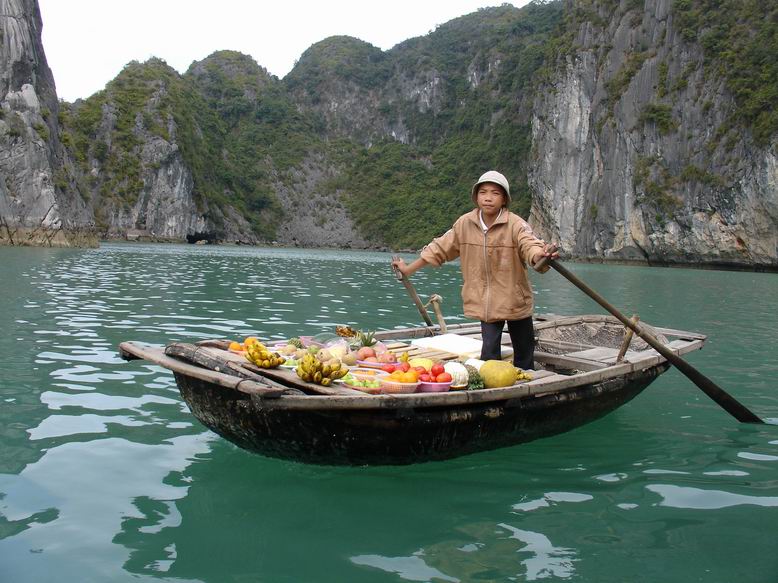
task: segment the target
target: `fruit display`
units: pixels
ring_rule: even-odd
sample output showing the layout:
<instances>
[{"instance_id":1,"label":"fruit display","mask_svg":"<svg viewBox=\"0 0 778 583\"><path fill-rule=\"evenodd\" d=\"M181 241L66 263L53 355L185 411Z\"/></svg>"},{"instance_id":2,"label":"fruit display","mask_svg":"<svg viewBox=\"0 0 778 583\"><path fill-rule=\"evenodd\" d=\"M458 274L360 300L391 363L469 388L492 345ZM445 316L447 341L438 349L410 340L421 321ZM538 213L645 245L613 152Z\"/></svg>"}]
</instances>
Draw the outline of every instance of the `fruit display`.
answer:
<instances>
[{"instance_id":1,"label":"fruit display","mask_svg":"<svg viewBox=\"0 0 778 583\"><path fill-rule=\"evenodd\" d=\"M246 345L246 356L249 361L262 368L270 369L275 368L284 363L286 359L276 352L270 352L265 345L258 341L254 341Z\"/></svg>"},{"instance_id":2,"label":"fruit display","mask_svg":"<svg viewBox=\"0 0 778 583\"><path fill-rule=\"evenodd\" d=\"M483 361L471 358L464 362L442 362L424 357L410 358L408 352L392 352L374 338L374 333L343 328L338 335L322 333L322 342L304 342L307 337L292 338L285 343L275 344L270 349L257 338L252 336L247 337L241 342L229 342L228 350L244 356L258 367L272 369L284 364L294 369L298 377L304 381L329 386L336 380L347 377L346 385L368 393L396 393L422 391L422 385L428 390L446 390L450 387L471 390L512 386L518 382L533 380L529 373L515 367L509 362L498 360ZM363 376L349 373L349 366L362 365L366 371L383 377Z\"/></svg>"},{"instance_id":3,"label":"fruit display","mask_svg":"<svg viewBox=\"0 0 778 583\"><path fill-rule=\"evenodd\" d=\"M334 359L324 362L314 354L310 352L305 354L295 370L299 378L307 382L311 382L325 386L330 386L333 380L341 378L348 373L348 369L342 365L340 361Z\"/></svg>"}]
</instances>

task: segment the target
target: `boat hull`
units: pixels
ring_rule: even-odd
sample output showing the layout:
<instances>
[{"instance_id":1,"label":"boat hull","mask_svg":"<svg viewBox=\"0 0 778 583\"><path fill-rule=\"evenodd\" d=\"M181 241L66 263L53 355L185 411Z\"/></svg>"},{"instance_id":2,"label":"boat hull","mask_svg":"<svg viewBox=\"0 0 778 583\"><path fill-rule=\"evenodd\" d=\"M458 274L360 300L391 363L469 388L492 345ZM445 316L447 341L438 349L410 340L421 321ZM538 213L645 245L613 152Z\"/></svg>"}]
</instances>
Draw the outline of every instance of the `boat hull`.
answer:
<instances>
[{"instance_id":1,"label":"boat hull","mask_svg":"<svg viewBox=\"0 0 778 583\"><path fill-rule=\"evenodd\" d=\"M655 366L614 378L555 393L496 401L432 407L350 409L300 409L283 407L283 397L267 407L260 398L235 391L179 373L175 375L181 394L192 412L206 427L242 448L265 456L308 463L330 465L400 465L452 458L467 454L519 444L569 431L606 415L632 399L670 366L664 362Z\"/></svg>"}]
</instances>

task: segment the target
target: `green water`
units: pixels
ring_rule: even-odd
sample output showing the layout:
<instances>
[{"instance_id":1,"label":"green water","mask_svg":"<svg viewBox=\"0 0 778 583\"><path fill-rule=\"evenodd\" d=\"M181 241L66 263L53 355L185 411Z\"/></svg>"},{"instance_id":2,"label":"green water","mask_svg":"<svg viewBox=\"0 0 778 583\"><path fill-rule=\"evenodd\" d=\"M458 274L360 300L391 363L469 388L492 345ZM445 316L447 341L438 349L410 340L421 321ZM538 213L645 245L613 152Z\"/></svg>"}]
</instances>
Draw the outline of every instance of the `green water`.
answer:
<instances>
[{"instance_id":1,"label":"green water","mask_svg":"<svg viewBox=\"0 0 778 583\"><path fill-rule=\"evenodd\" d=\"M404 290L389 274L386 253L107 244L97 250L0 249L0 579L3 583L148 581L253 582L555 581L578 582L765 582L778 580L778 425L740 425L672 369L632 402L601 420L561 436L448 461L404 467L318 467L267 459L242 451L203 428L182 403L171 375L157 366L118 359L115 345L126 339L155 343L252 334L274 338L328 330L338 322L362 328L387 328L418 324L419 317ZM569 268L616 305L650 323L706 333L710 343L687 359L762 417L778 419L778 343L778 275L571 264ZM555 273L533 276L539 313L602 313L601 309ZM420 294L440 293L448 322L462 321L457 266L419 272L413 279Z\"/></svg>"}]
</instances>

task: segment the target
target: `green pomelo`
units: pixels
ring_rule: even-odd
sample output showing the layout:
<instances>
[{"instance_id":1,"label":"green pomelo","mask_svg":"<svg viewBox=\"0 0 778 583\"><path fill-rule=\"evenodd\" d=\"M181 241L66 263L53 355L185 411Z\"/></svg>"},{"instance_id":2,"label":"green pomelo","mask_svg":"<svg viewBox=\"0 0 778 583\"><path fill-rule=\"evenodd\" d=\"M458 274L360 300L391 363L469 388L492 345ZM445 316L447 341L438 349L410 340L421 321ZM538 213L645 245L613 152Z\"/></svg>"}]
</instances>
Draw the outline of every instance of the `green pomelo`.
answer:
<instances>
[{"instance_id":1,"label":"green pomelo","mask_svg":"<svg viewBox=\"0 0 778 583\"><path fill-rule=\"evenodd\" d=\"M487 360L481 367L479 371L486 388L491 388L506 387L515 384L516 378L516 369L512 364L506 361L496 360Z\"/></svg>"}]
</instances>

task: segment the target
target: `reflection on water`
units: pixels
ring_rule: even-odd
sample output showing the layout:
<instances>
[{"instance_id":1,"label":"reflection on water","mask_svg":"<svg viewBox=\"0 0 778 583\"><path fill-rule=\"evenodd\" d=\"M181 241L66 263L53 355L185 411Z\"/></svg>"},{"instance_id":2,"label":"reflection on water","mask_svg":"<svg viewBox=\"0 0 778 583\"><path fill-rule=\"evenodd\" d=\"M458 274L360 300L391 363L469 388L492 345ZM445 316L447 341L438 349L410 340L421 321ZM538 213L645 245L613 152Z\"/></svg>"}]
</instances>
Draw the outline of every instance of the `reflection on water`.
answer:
<instances>
[{"instance_id":1,"label":"reflection on water","mask_svg":"<svg viewBox=\"0 0 778 583\"><path fill-rule=\"evenodd\" d=\"M549 492L544 494L543 497L538 499L513 505L513 510L525 511L529 511L544 507L548 507L552 504L563 502L582 502L594 499L591 495L569 492Z\"/></svg>"},{"instance_id":2,"label":"reflection on water","mask_svg":"<svg viewBox=\"0 0 778 583\"><path fill-rule=\"evenodd\" d=\"M750 505L772 507L778 506L778 496L749 496L718 490L711 490L679 486L667 484L653 484L645 487L650 491L659 495L663 499L658 505L679 508L705 510L726 508L731 506L744 505Z\"/></svg>"},{"instance_id":3,"label":"reflection on water","mask_svg":"<svg viewBox=\"0 0 778 583\"><path fill-rule=\"evenodd\" d=\"M505 524L498 525L511 532L511 538L524 542L526 546L521 549L520 553L531 555L527 558L522 560L522 564L526 567L526 580L533 581L544 578L553 577L565 579L571 577L574 573L573 564L576 554L573 550L560 547L555 547L547 537L540 533L518 529Z\"/></svg>"},{"instance_id":4,"label":"reflection on water","mask_svg":"<svg viewBox=\"0 0 778 583\"><path fill-rule=\"evenodd\" d=\"M266 459L244 452L206 430L189 414L168 371L141 361L123 362L115 351L120 340L138 340L159 345L178 340L254 335L277 339L331 329L338 322L361 328L389 328L418 324L418 312L388 270L388 253L147 245L107 245L97 250L0 249L4 278L0 306L0 361L0 577L2 582L91 581L507 581L765 581L778 574L778 543L758 533L773 532L778 516L778 427L738 425L680 375L671 370L634 401L608 417L568 434L516 447L447 461L399 468L322 468ZM639 313L643 321L710 334L709 346L689 359L762 416L778 419L778 362L774 359L778 279L775 275L576 265L575 272L624 310ZM539 313L601 313L597 307L554 273L533 277ZM462 322L457 265L414 275L420 295L442 294L448 322Z\"/></svg>"},{"instance_id":5,"label":"reflection on water","mask_svg":"<svg viewBox=\"0 0 778 583\"><path fill-rule=\"evenodd\" d=\"M397 575L406 581L453 581L494 580L494 578L516 578L520 580L532 581L548 578L568 579L574 575L575 550L554 546L548 538L541 533L523 530L505 523L499 523L494 531L481 533L479 542L461 545L458 549L453 543L433 545L431 549L420 549L408 556L392 557L377 555L361 555L350 558L354 564L366 566ZM443 570L429 564L440 562L460 576L447 575ZM509 576L505 569L515 569L515 575ZM512 540L519 541L517 546ZM455 559L451 556L460 555Z\"/></svg>"},{"instance_id":6,"label":"reflection on water","mask_svg":"<svg viewBox=\"0 0 778 583\"><path fill-rule=\"evenodd\" d=\"M401 579L409 581L429 581L433 580L446 581L458 583L460 579L448 576L437 569L431 567L426 564L423 557L423 552L419 551L408 557L385 557L378 555L363 555L350 558L354 564L372 567L390 573L398 575Z\"/></svg>"}]
</instances>

